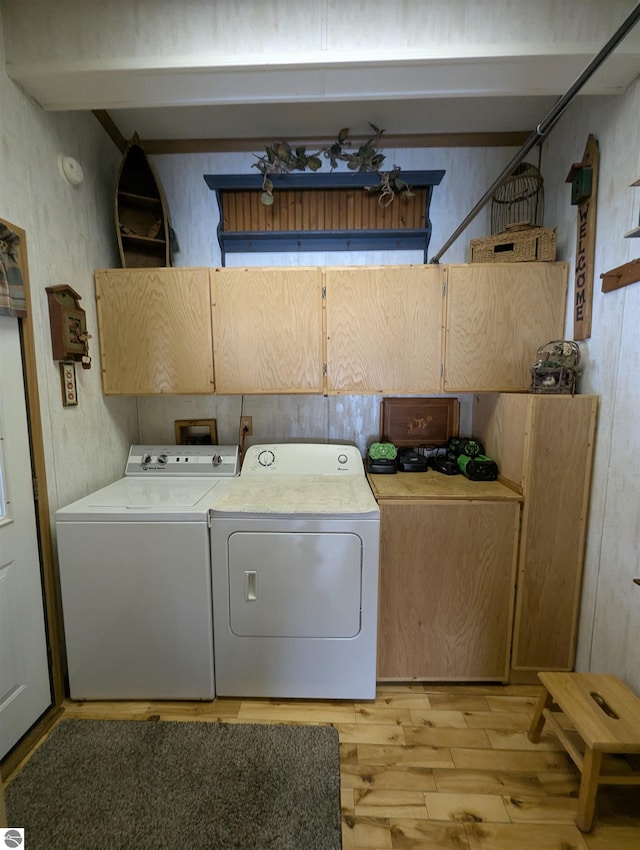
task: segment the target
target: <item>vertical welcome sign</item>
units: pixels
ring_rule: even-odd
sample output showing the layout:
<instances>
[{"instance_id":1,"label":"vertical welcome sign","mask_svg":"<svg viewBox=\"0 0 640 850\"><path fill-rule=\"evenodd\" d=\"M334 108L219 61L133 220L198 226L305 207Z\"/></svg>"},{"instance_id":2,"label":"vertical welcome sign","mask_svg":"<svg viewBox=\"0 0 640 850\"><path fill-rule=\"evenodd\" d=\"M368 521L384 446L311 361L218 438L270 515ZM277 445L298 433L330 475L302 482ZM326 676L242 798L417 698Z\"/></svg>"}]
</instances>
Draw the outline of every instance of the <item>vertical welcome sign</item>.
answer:
<instances>
[{"instance_id":1,"label":"vertical welcome sign","mask_svg":"<svg viewBox=\"0 0 640 850\"><path fill-rule=\"evenodd\" d=\"M572 186L571 204L578 206L574 296L574 340L582 340L591 337L593 286L596 225L597 190L599 161L598 143L593 135L589 135L581 163L573 163L566 179Z\"/></svg>"}]
</instances>

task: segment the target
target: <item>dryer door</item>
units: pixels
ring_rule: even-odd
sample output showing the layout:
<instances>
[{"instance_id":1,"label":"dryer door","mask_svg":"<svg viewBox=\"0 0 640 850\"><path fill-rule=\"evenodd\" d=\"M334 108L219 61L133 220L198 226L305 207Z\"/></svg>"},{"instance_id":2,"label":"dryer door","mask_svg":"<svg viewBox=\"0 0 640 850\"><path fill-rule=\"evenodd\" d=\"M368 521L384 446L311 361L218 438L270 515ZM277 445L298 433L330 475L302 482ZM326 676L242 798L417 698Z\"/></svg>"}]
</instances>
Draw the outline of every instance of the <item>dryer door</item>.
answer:
<instances>
[{"instance_id":1,"label":"dryer door","mask_svg":"<svg viewBox=\"0 0 640 850\"><path fill-rule=\"evenodd\" d=\"M362 540L357 534L340 532L331 533L283 532L236 532L228 539L228 555L231 632L237 636L260 637L354 638L361 629Z\"/></svg>"}]
</instances>

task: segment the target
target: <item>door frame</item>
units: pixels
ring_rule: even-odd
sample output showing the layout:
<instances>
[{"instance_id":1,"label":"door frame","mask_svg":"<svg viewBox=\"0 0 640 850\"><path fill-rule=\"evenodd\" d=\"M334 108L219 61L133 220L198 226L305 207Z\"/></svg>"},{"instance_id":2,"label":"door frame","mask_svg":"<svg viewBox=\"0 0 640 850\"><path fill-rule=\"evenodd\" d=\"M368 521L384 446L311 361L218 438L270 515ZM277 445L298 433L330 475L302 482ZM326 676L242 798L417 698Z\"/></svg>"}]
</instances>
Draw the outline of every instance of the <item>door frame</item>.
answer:
<instances>
[{"instance_id":1,"label":"door frame","mask_svg":"<svg viewBox=\"0 0 640 850\"><path fill-rule=\"evenodd\" d=\"M0 222L4 223L20 236L18 261L24 286L27 311L27 317L18 319L23 362L32 470L36 495L35 507L41 571L48 658L52 689L52 705L32 728L9 753L2 763L2 777L6 778L17 766L55 721L62 711L61 705L66 696L62 663L62 650L59 590L54 568L53 543L51 530L44 446L41 422L41 412L38 388L35 339L32 310L26 232L17 225L0 218Z\"/></svg>"}]
</instances>

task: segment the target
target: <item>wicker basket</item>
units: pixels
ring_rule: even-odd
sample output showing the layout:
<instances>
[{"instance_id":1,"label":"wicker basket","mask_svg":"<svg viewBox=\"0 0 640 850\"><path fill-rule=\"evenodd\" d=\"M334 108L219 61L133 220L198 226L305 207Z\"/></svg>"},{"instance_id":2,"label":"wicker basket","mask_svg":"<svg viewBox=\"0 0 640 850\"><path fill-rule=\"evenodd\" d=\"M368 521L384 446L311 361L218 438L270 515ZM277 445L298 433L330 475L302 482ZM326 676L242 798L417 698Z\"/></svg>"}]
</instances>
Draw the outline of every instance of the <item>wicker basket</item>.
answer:
<instances>
[{"instance_id":1,"label":"wicker basket","mask_svg":"<svg viewBox=\"0 0 640 850\"><path fill-rule=\"evenodd\" d=\"M523 229L508 229L503 233L488 237L471 240L471 263L477 263L517 262L536 261L556 261L556 228L527 227Z\"/></svg>"}]
</instances>

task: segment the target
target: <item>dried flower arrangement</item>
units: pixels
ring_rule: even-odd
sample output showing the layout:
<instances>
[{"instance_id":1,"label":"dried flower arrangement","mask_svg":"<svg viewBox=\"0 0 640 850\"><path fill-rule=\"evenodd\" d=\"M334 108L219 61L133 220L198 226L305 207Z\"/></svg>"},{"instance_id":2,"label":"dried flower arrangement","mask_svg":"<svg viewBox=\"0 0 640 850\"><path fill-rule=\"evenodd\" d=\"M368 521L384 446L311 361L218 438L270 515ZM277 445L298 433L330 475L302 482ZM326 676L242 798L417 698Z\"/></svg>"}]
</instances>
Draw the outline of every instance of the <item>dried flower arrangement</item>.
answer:
<instances>
[{"instance_id":1,"label":"dried flower arrangement","mask_svg":"<svg viewBox=\"0 0 640 850\"><path fill-rule=\"evenodd\" d=\"M265 152L252 167L257 168L263 176L261 202L268 206L273 204L273 175L309 170L316 172L323 166L322 158L329 160L331 169L335 169L339 162L346 162L348 170L359 172L378 172L386 156L379 151L379 142L385 130L369 124L373 134L367 138L365 142L355 148L349 139L349 128L341 129L333 143L313 153L307 153L305 146L292 147L287 141L281 141L265 147ZM379 194L378 203L384 207L388 206L400 192L406 197L413 197L410 186L400 178L400 167L394 166L392 170L380 173L380 185L365 187L366 191Z\"/></svg>"}]
</instances>

